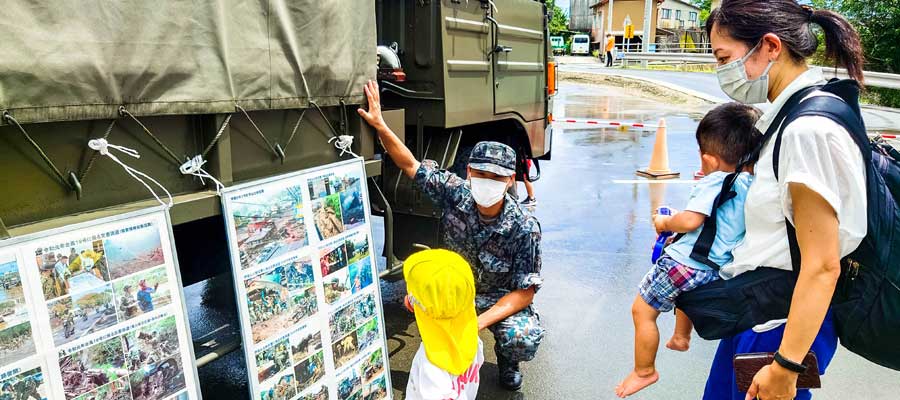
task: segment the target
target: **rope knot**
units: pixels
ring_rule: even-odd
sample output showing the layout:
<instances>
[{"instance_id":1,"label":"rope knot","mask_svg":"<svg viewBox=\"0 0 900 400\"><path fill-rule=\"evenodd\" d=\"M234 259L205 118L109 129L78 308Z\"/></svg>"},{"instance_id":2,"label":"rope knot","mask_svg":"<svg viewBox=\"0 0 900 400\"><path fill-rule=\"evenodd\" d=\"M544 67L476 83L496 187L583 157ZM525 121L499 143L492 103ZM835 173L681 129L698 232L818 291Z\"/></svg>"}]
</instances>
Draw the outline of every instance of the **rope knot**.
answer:
<instances>
[{"instance_id":1,"label":"rope knot","mask_svg":"<svg viewBox=\"0 0 900 400\"><path fill-rule=\"evenodd\" d=\"M341 151L340 156L343 156L346 152L356 157L360 157L351 150L354 138L350 135L338 135L340 136L335 136L329 139L327 143L333 143L336 148Z\"/></svg>"},{"instance_id":2,"label":"rope knot","mask_svg":"<svg viewBox=\"0 0 900 400\"><path fill-rule=\"evenodd\" d=\"M159 203L168 208L172 208L173 202L171 194L163 185L148 175L122 162L117 156L110 152L110 149L114 149L134 158L140 158L139 154L136 150L121 146L110 144L105 138L89 139L88 146L92 149L98 151L100 154L108 157L113 161L118 164L133 178L143 185L153 196ZM152 183L163 191L168 198L168 202L164 202L155 191L147 182L148 181Z\"/></svg>"},{"instance_id":3,"label":"rope knot","mask_svg":"<svg viewBox=\"0 0 900 400\"><path fill-rule=\"evenodd\" d=\"M201 183L205 184L205 179L210 179L216 186L216 193L220 195L225 186L214 177L202 168L202 167L207 161L203 159L203 155L198 155L183 163L180 167L180 172L184 175L190 175L198 177Z\"/></svg>"}]
</instances>

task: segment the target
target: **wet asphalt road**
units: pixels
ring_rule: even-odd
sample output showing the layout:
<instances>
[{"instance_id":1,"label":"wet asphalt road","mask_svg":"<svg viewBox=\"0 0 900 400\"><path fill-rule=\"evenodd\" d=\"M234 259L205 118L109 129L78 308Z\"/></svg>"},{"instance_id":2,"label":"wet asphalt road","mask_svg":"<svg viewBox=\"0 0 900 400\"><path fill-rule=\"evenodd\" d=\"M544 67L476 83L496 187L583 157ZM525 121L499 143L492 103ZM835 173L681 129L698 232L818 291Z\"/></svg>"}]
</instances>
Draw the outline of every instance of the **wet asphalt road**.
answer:
<instances>
[{"instance_id":1,"label":"wet asphalt road","mask_svg":"<svg viewBox=\"0 0 900 400\"><path fill-rule=\"evenodd\" d=\"M614 399L613 387L631 368L633 332L629 309L639 281L649 267L650 249L655 237L650 221L651 210L664 203L679 208L686 202L691 186L683 182L657 184L613 182L635 180L634 171L647 165L653 144L653 132L618 131L557 124L554 128L552 161L541 163L543 178L535 184L538 202L536 212L543 229L543 273L546 283L535 299L548 333L535 360L522 365L526 383L520 393L507 393L496 386L496 367L490 335L484 335L486 356L479 399ZM668 124L669 159L673 170L680 172L687 181L699 167L693 133L698 120L712 105L702 104L673 104L664 100L643 99L614 89L562 82L555 103L555 118L596 118L651 122L665 116ZM900 373L874 366L841 348L815 399L896 399L900 389ZM695 338L688 353L676 353L662 349L657 360L661 381L631 398L640 399L699 399L716 343ZM411 360L419 344L414 319L397 304L403 293L403 282L383 284L392 383L396 399L402 399ZM235 352L199 370L205 398L247 398L242 351ZM195 341L225 340L237 332L236 324L197 340L202 335L225 324L235 324L233 305L211 308L202 304L203 283L186 289ZM667 339L675 322L670 314L660 317L661 338ZM231 283L226 279L216 283L223 288L219 293L229 293ZM382 247L381 235L376 233L376 248Z\"/></svg>"}]
</instances>

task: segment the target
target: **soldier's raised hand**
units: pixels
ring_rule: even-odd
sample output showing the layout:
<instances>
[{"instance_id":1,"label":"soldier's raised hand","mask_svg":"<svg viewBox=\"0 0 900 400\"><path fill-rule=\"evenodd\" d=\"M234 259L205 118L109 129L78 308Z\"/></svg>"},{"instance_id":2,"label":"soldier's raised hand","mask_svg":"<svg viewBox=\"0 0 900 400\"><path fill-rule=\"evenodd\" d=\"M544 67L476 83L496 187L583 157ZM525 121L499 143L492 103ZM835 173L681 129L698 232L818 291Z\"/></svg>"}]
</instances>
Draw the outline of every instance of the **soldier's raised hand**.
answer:
<instances>
[{"instance_id":1,"label":"soldier's raised hand","mask_svg":"<svg viewBox=\"0 0 900 400\"><path fill-rule=\"evenodd\" d=\"M359 115L370 125L377 130L381 130L387 128L383 118L381 109L379 88L377 82L371 80L364 86L364 90L368 103L368 110L361 107L358 110Z\"/></svg>"}]
</instances>

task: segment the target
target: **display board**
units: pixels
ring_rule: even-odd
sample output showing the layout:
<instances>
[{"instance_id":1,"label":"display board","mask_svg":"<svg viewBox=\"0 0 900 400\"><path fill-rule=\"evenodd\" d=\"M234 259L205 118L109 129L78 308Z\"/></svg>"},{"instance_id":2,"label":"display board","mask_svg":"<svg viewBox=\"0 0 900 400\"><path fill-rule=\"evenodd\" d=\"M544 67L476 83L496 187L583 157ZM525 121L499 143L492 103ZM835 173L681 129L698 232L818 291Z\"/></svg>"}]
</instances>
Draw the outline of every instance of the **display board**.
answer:
<instances>
[{"instance_id":1,"label":"display board","mask_svg":"<svg viewBox=\"0 0 900 400\"><path fill-rule=\"evenodd\" d=\"M223 192L223 205L226 218L251 392L253 399L378 400L391 398L388 363L379 285L373 251L366 178L362 158L233 187Z\"/></svg>"},{"instance_id":2,"label":"display board","mask_svg":"<svg viewBox=\"0 0 900 400\"><path fill-rule=\"evenodd\" d=\"M174 249L168 213L160 207L61 228L0 242L0 395L4 399L150 400L163 399L200 399L200 394L181 282Z\"/></svg>"}]
</instances>

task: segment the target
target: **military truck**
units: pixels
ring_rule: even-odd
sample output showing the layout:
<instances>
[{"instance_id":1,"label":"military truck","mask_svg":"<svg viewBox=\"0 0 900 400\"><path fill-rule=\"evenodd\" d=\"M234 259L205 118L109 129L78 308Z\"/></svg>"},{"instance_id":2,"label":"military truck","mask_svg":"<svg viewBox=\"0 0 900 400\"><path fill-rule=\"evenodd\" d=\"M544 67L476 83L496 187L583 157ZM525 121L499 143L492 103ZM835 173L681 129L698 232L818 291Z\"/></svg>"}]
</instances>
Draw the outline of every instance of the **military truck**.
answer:
<instances>
[{"instance_id":1,"label":"military truck","mask_svg":"<svg viewBox=\"0 0 900 400\"><path fill-rule=\"evenodd\" d=\"M210 180L202 181L179 170L184 163L200 155L204 169L226 186L339 161L344 157L336 142L364 158L375 211L385 217L386 255L404 257L415 243L435 245L438 236L437 213L385 157L372 132L353 110L365 102L362 87L369 78L381 80L387 120L419 158L432 158L448 168L464 163L467 149L480 140L498 140L513 146L519 154L520 172L525 173L525 159L547 159L550 155L548 56L546 6L539 0L367 0L264 2L230 0L179 2L116 1L91 3L22 0L5 2L0 47L0 184L5 190L0 205L0 238L16 236L121 210L155 204L148 191L108 158L88 147L88 140L97 138L138 151L140 159L111 151L130 166L152 177L173 194L172 220L185 285L228 271L220 202Z\"/></svg>"}]
</instances>

